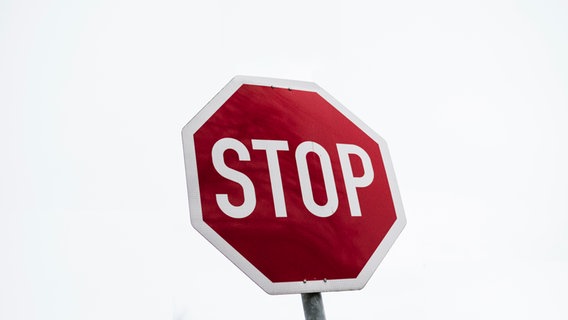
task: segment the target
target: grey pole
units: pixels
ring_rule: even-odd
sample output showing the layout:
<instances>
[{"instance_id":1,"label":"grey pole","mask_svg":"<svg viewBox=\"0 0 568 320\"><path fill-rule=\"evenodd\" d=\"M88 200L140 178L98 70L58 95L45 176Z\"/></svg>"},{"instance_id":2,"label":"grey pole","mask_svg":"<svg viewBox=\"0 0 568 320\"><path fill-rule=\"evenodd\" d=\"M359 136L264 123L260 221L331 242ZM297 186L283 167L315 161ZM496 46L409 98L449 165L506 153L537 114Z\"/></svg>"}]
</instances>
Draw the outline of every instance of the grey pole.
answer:
<instances>
[{"instance_id":1,"label":"grey pole","mask_svg":"<svg viewBox=\"0 0 568 320\"><path fill-rule=\"evenodd\" d=\"M318 292L314 293L302 293L301 295L303 306L305 318L307 320L326 320L325 316L322 297L321 293Z\"/></svg>"}]
</instances>

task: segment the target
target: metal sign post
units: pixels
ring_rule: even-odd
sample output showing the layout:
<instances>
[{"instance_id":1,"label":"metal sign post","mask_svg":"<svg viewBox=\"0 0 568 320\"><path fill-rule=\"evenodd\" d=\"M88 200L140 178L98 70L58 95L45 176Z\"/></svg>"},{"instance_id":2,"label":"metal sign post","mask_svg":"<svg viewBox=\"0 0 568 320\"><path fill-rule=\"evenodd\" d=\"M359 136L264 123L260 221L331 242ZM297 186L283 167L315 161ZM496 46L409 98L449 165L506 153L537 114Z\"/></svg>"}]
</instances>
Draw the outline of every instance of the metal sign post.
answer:
<instances>
[{"instance_id":1,"label":"metal sign post","mask_svg":"<svg viewBox=\"0 0 568 320\"><path fill-rule=\"evenodd\" d=\"M307 320L324 320L326 319L324 311L322 296L320 292L314 293L302 293L301 295L303 306L305 318Z\"/></svg>"}]
</instances>

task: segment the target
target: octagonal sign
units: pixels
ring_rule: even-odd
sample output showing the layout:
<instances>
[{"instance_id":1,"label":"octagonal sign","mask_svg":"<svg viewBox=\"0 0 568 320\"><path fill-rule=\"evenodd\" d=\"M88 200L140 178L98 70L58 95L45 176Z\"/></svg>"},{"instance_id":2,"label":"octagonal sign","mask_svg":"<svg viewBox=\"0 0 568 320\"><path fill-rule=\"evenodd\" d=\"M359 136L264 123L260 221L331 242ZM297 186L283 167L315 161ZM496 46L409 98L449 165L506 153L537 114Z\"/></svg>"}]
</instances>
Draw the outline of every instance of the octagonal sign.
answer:
<instances>
[{"instance_id":1,"label":"octagonal sign","mask_svg":"<svg viewBox=\"0 0 568 320\"><path fill-rule=\"evenodd\" d=\"M200 233L264 290L272 294L318 292L362 289L405 225L405 219L393 169L385 141L315 83L265 78L237 76L230 81L182 130L191 223Z\"/></svg>"}]
</instances>

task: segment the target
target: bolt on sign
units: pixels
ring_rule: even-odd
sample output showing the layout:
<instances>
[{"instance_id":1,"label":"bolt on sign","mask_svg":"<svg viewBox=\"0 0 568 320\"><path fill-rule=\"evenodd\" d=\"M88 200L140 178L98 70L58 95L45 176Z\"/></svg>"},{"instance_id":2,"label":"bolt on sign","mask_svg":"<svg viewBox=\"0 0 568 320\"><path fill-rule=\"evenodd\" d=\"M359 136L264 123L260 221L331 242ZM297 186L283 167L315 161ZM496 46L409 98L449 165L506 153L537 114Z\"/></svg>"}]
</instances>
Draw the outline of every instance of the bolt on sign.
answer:
<instances>
[{"instance_id":1,"label":"bolt on sign","mask_svg":"<svg viewBox=\"0 0 568 320\"><path fill-rule=\"evenodd\" d=\"M183 144L191 221L193 227L266 292L276 294L353 290L363 288L404 227L406 222L393 168L386 143L382 138L315 83L277 79L236 76L182 129Z\"/></svg>"}]
</instances>

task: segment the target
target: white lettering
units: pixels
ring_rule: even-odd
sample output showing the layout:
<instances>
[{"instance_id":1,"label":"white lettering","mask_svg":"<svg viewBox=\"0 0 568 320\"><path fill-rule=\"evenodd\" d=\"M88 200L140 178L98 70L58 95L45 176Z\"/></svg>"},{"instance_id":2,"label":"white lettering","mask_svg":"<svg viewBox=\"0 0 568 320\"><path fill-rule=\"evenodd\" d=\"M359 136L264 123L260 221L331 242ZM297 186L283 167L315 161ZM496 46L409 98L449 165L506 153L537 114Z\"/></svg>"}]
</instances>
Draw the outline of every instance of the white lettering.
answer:
<instances>
[{"instance_id":1,"label":"white lettering","mask_svg":"<svg viewBox=\"0 0 568 320\"><path fill-rule=\"evenodd\" d=\"M225 151L230 149L237 152L239 160L244 161L250 161L250 155L244 144L237 140L232 138L223 138L215 143L212 150L212 155L213 165L220 175L227 179L240 184L243 189L244 200L242 204L237 206L230 203L227 194L216 194L216 198L218 206L224 213L233 218L244 218L250 215L256 206L256 197L253 183L246 175L227 166L224 160L224 155Z\"/></svg>"},{"instance_id":2,"label":"white lettering","mask_svg":"<svg viewBox=\"0 0 568 320\"><path fill-rule=\"evenodd\" d=\"M300 144L296 150L295 154L301 190L303 201L307 209L313 214L319 217L328 217L335 213L338 207L338 199L336 187L332 169L330 157L323 147L315 142L307 141ZM320 206L314 200L311 180L309 176L307 161L307 154L310 152L314 152L319 158L323 174L325 188L327 196L327 203Z\"/></svg>"},{"instance_id":3,"label":"white lettering","mask_svg":"<svg viewBox=\"0 0 568 320\"><path fill-rule=\"evenodd\" d=\"M337 144L337 148L345 184L350 211L352 216L361 216L360 205L356 188L366 187L366 186L370 185L374 178L374 173L369 155L360 147L352 144ZM361 159L364 172L361 177L354 177L353 171L349 157L351 154L356 155Z\"/></svg>"},{"instance_id":4,"label":"white lettering","mask_svg":"<svg viewBox=\"0 0 568 320\"><path fill-rule=\"evenodd\" d=\"M329 217L337 211L339 202L331 161L328 152L318 143L311 141L306 141L297 146L295 155L302 198L305 207L314 215L322 218ZM224 159L224 154L228 149L233 150L237 153L239 161L251 161L249 152L243 143L233 138L223 138L215 143L212 150L212 158L214 167L221 176L242 186L244 199L242 205L233 205L229 200L228 194L216 194L217 204L224 213L233 218L244 218L249 216L254 210L256 206L256 197L254 185L249 177L243 173L227 166ZM351 216L356 217L362 215L358 196L357 189L369 186L374 178L374 172L370 158L363 148L352 144L336 144ZM287 211L284 194L282 175L278 155L278 151L289 151L288 142L283 140L271 140L251 139L253 150L264 150L266 155L275 213L275 217L287 217ZM307 156L312 152L316 154L320 162L327 201L323 206L316 203L308 165ZM350 157L352 155L357 156L361 161L364 173L355 178Z\"/></svg>"},{"instance_id":5,"label":"white lettering","mask_svg":"<svg viewBox=\"0 0 568 320\"><path fill-rule=\"evenodd\" d=\"M289 150L287 141L275 140L258 140L252 139L252 146L254 150L265 150L267 157L269 173L272 191L276 217L285 217L287 216L281 175L277 152L280 151L287 151Z\"/></svg>"}]
</instances>

